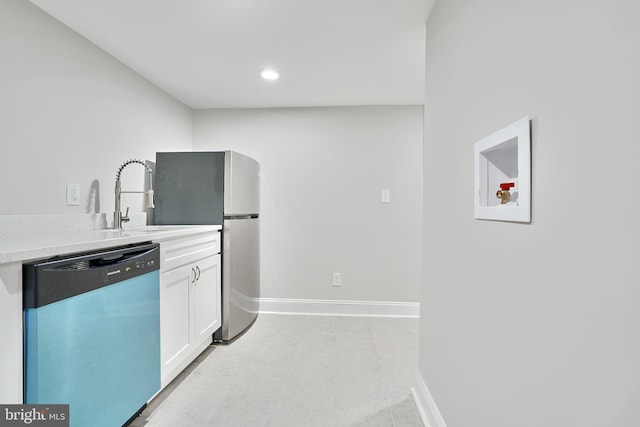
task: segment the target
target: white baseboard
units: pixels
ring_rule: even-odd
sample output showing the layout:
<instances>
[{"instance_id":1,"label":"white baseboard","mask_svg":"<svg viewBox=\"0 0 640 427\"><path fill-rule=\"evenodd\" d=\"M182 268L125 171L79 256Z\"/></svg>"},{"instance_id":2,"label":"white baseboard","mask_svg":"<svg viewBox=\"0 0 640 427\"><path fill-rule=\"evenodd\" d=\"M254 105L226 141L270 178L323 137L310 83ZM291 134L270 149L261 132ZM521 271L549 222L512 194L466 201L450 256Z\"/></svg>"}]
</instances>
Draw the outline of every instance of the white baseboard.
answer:
<instances>
[{"instance_id":1,"label":"white baseboard","mask_svg":"<svg viewBox=\"0 0 640 427\"><path fill-rule=\"evenodd\" d=\"M425 427L447 427L424 380L419 372L416 373L417 381L417 388L412 388L411 392L416 404L419 413Z\"/></svg>"},{"instance_id":2,"label":"white baseboard","mask_svg":"<svg viewBox=\"0 0 640 427\"><path fill-rule=\"evenodd\" d=\"M369 301L331 300L299 299L259 298L260 309L260 313L281 314L318 315L356 316L369 317L392 317L419 318L420 304L412 302L391 302Z\"/></svg>"}]
</instances>

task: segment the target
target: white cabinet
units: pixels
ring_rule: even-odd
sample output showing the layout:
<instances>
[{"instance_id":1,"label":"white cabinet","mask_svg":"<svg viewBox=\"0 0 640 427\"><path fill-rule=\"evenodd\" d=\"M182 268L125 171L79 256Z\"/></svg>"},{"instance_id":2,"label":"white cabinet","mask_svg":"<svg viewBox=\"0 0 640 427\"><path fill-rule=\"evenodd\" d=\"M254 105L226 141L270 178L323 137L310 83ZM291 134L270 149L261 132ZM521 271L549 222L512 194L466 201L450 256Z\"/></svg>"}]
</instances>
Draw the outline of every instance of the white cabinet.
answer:
<instances>
[{"instance_id":1,"label":"white cabinet","mask_svg":"<svg viewBox=\"0 0 640 427\"><path fill-rule=\"evenodd\" d=\"M22 265L18 262L4 264L0 263L0 340L1 344L0 349L0 404L23 404L23 348L22 297Z\"/></svg>"},{"instance_id":2,"label":"white cabinet","mask_svg":"<svg viewBox=\"0 0 640 427\"><path fill-rule=\"evenodd\" d=\"M219 231L186 238L160 241L161 257L160 295L161 311L161 384L164 388L212 342L212 335L221 325L221 301L220 240Z\"/></svg>"}]
</instances>

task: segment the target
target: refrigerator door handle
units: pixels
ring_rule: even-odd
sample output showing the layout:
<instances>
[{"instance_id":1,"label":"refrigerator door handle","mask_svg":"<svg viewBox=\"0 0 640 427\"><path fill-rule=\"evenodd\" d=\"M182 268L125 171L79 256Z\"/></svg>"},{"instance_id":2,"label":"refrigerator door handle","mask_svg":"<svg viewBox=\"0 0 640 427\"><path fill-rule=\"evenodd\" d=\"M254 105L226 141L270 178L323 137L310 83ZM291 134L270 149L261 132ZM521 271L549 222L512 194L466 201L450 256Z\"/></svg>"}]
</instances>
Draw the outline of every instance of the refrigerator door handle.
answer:
<instances>
[{"instance_id":1,"label":"refrigerator door handle","mask_svg":"<svg viewBox=\"0 0 640 427\"><path fill-rule=\"evenodd\" d=\"M224 219L227 220L233 220L250 219L254 219L259 217L259 214L235 214L233 215L224 215Z\"/></svg>"}]
</instances>

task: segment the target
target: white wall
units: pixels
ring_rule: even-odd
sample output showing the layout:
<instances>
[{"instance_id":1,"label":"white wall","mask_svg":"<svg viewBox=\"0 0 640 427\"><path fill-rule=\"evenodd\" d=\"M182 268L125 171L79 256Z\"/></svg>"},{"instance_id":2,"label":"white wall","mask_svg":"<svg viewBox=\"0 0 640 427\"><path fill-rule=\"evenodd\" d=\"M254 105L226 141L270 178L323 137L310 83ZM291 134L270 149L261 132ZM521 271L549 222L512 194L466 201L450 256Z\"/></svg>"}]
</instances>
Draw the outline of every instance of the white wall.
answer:
<instances>
[{"instance_id":1,"label":"white wall","mask_svg":"<svg viewBox=\"0 0 640 427\"><path fill-rule=\"evenodd\" d=\"M195 151L232 149L254 157L262 164L262 297L330 300L417 301L420 270L422 159L422 106L400 107L368 107L230 110L196 110L194 118L194 147ZM391 204L380 204L380 192L384 187L391 190ZM331 287L332 272L342 272L343 287Z\"/></svg>"},{"instance_id":2,"label":"white wall","mask_svg":"<svg viewBox=\"0 0 640 427\"><path fill-rule=\"evenodd\" d=\"M638 190L640 149L637 124L640 113L640 2L633 0L589 1L451 0L437 1L427 24L424 177L424 242L419 369L449 427L637 426L640 418L640 274L638 241L640 233ZM531 225L473 220L473 143L526 115L532 116L533 221Z\"/></svg>"},{"instance_id":3,"label":"white wall","mask_svg":"<svg viewBox=\"0 0 640 427\"><path fill-rule=\"evenodd\" d=\"M115 175L119 166L128 158L154 159L156 150L191 149L192 139L191 110L169 96L103 51L46 14L26 0L1 0L0 5L0 171L0 214L82 213L99 211L113 212ZM123 189L140 190L143 184L144 168L133 164L125 169L122 176ZM67 182L81 185L81 207L67 207L65 194ZM124 195L123 205L142 210L142 195ZM99 189L99 204L89 194L94 189Z\"/></svg>"},{"instance_id":4,"label":"white wall","mask_svg":"<svg viewBox=\"0 0 640 427\"><path fill-rule=\"evenodd\" d=\"M264 175L263 297L417 302L420 267L422 112L421 106L397 107L192 111L73 31L25 0L3 0L0 4L0 114L2 121L0 128L0 215L109 213L114 210L113 192L116 170L128 158L154 159L156 151L191 150L194 143L192 120L196 117L196 150L234 148L256 157L262 163ZM143 189L144 168L132 164L122 173L123 189ZM81 184L81 206L66 207L65 188L67 183ZM123 195L123 209L143 210L142 195ZM331 288L331 272L343 273L343 287ZM380 204L380 189L391 189L392 204Z\"/></svg>"}]
</instances>

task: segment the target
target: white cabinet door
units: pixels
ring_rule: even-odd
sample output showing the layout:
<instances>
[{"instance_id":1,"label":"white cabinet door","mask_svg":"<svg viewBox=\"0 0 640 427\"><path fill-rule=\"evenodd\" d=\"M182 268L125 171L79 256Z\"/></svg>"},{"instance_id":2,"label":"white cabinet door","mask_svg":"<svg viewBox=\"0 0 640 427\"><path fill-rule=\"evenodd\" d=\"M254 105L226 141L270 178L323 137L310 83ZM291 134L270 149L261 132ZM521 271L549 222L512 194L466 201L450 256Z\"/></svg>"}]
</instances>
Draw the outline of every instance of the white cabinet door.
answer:
<instances>
[{"instance_id":1,"label":"white cabinet door","mask_svg":"<svg viewBox=\"0 0 640 427\"><path fill-rule=\"evenodd\" d=\"M162 359L161 384L163 388L167 385L201 353L212 341L212 335L221 325L221 265L219 233L215 232L193 238L184 238L161 242L161 291L160 295L161 305L161 355Z\"/></svg>"},{"instance_id":2,"label":"white cabinet door","mask_svg":"<svg viewBox=\"0 0 640 427\"><path fill-rule=\"evenodd\" d=\"M200 343L207 340L211 342L213 333L221 326L220 302L221 288L220 261L220 254L198 261L195 266L197 275L197 279L194 283L193 302L196 343Z\"/></svg>"},{"instance_id":3,"label":"white cabinet door","mask_svg":"<svg viewBox=\"0 0 640 427\"><path fill-rule=\"evenodd\" d=\"M161 275L161 296L160 300L161 308L161 354L162 366L161 370L162 386L166 386L185 366L185 362L190 354L192 340L190 308L191 302L191 266L184 266Z\"/></svg>"}]
</instances>

